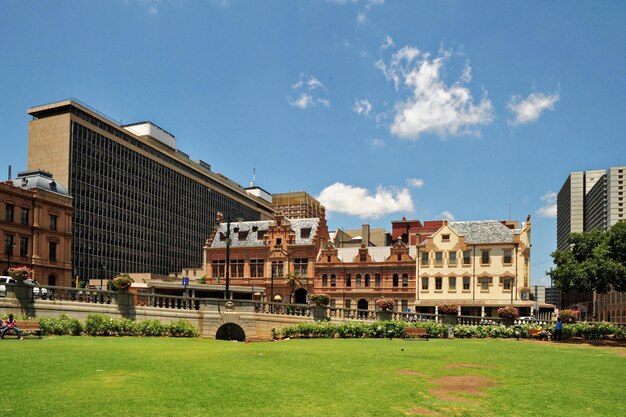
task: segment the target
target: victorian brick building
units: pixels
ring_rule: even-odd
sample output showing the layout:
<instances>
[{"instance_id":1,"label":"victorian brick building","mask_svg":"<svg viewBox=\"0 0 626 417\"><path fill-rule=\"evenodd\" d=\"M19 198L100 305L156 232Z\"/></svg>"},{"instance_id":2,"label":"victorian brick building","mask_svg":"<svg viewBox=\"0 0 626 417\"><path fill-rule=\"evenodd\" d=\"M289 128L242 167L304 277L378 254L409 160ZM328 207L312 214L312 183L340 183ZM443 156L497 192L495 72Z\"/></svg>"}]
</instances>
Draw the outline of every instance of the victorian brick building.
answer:
<instances>
[{"instance_id":1,"label":"victorian brick building","mask_svg":"<svg viewBox=\"0 0 626 417\"><path fill-rule=\"evenodd\" d=\"M324 209L322 208L320 218L287 219L282 213L275 216L274 220L241 222L235 221L224 222L223 216L218 216L218 224L214 229L204 248L204 268L206 272L206 283L225 285L227 258L229 258L229 285L249 286L263 288L266 300L280 301L302 303L306 303L308 294L312 291L316 257L329 238ZM288 277L293 277L293 283L288 282Z\"/></svg>"},{"instance_id":2,"label":"victorian brick building","mask_svg":"<svg viewBox=\"0 0 626 417\"><path fill-rule=\"evenodd\" d=\"M357 248L336 248L331 242L327 243L317 260L316 267L315 292L328 294L331 299L331 307L339 307L366 310L375 310L375 300L382 297L396 300L396 309L402 311L412 307L415 296L415 247L409 248L400 238L393 246L374 247L363 244Z\"/></svg>"},{"instance_id":3,"label":"victorian brick building","mask_svg":"<svg viewBox=\"0 0 626 417\"><path fill-rule=\"evenodd\" d=\"M34 277L40 284L69 286L72 281L71 251L72 237L72 200L65 188L54 180L51 174L43 171L19 173L17 179L0 183L0 208L3 212L0 216L0 233L5 246L0 259L1 275L8 275L8 268L24 266L34 269Z\"/></svg>"}]
</instances>

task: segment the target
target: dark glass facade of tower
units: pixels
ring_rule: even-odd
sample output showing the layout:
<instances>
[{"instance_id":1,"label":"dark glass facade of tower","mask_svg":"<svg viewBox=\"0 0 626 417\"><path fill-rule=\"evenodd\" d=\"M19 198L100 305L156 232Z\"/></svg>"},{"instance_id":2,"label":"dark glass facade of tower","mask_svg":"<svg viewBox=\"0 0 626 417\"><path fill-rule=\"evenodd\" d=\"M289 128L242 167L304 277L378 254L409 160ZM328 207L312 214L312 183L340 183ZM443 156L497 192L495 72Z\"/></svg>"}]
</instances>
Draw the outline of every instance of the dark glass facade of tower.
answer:
<instances>
[{"instance_id":1,"label":"dark glass facade of tower","mask_svg":"<svg viewBox=\"0 0 626 417\"><path fill-rule=\"evenodd\" d=\"M208 173L200 166L175 150L129 134L122 126L104 121L79 107L70 105L62 109L53 109L49 115L71 112L70 124L69 157L70 172L68 188L74 200L72 246L74 272L82 279L110 278L122 272L144 272L164 275L187 268L198 268L202 266L203 247L214 226L217 212L249 220L258 220L270 213L268 207L247 196L243 188L229 181L220 182L215 179L219 174ZM47 115L42 113L36 116L40 119Z\"/></svg>"}]
</instances>

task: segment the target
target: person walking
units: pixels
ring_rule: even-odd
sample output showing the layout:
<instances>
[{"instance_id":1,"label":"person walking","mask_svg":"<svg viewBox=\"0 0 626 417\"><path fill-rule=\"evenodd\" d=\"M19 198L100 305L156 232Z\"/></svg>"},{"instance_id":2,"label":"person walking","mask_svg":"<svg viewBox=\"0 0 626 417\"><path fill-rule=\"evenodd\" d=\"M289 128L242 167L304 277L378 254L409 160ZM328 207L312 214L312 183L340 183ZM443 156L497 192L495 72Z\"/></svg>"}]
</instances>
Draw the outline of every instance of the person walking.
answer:
<instances>
[{"instance_id":1,"label":"person walking","mask_svg":"<svg viewBox=\"0 0 626 417\"><path fill-rule=\"evenodd\" d=\"M0 339L3 339L5 335L9 330L13 330L17 336L19 340L23 340L20 329L16 326L16 322L15 322L13 314L9 314L8 320L4 322L2 330L0 334Z\"/></svg>"},{"instance_id":2,"label":"person walking","mask_svg":"<svg viewBox=\"0 0 626 417\"><path fill-rule=\"evenodd\" d=\"M562 337L562 333L563 323L561 318L559 317L558 316L557 321L555 327L555 331L554 338L556 342L556 340L561 341Z\"/></svg>"}]
</instances>

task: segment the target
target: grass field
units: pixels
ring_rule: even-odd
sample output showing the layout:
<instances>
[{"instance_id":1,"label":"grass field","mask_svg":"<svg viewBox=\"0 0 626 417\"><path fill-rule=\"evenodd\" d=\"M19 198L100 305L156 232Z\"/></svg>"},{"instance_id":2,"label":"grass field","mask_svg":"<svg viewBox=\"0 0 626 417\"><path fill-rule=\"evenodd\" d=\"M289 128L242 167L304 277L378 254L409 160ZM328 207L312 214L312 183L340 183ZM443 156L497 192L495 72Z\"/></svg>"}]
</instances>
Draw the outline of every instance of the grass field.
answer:
<instances>
[{"instance_id":1,"label":"grass field","mask_svg":"<svg viewBox=\"0 0 626 417\"><path fill-rule=\"evenodd\" d=\"M626 416L626 348L608 348L504 339L464 339L406 342L399 340L368 339L296 340L247 344L209 340L162 338L49 337L42 339L4 339L0 344L3 359L0 416L261 416L395 416L412 415L443 416Z\"/></svg>"}]
</instances>

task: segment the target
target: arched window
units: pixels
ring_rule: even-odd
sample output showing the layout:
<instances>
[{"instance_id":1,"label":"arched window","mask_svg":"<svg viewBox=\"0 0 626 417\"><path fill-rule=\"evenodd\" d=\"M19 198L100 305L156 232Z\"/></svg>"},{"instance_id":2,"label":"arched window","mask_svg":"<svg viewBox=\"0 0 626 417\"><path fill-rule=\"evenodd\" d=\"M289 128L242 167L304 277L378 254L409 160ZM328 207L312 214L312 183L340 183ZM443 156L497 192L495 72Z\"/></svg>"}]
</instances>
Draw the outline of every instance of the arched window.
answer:
<instances>
[{"instance_id":1,"label":"arched window","mask_svg":"<svg viewBox=\"0 0 626 417\"><path fill-rule=\"evenodd\" d=\"M327 285L328 287L328 278L326 274L323 274L322 277L322 286L326 287Z\"/></svg>"},{"instance_id":2,"label":"arched window","mask_svg":"<svg viewBox=\"0 0 626 417\"><path fill-rule=\"evenodd\" d=\"M367 274L365 276L365 287L369 287L370 285L370 276L371 275Z\"/></svg>"},{"instance_id":3,"label":"arched window","mask_svg":"<svg viewBox=\"0 0 626 417\"><path fill-rule=\"evenodd\" d=\"M408 287L408 273L407 275L406 273L402 275L402 286L404 287Z\"/></svg>"},{"instance_id":4,"label":"arched window","mask_svg":"<svg viewBox=\"0 0 626 417\"><path fill-rule=\"evenodd\" d=\"M361 287L361 274L356 274L356 287Z\"/></svg>"},{"instance_id":5,"label":"arched window","mask_svg":"<svg viewBox=\"0 0 626 417\"><path fill-rule=\"evenodd\" d=\"M331 277L331 287L336 287L336 278L335 274L332 274Z\"/></svg>"},{"instance_id":6,"label":"arched window","mask_svg":"<svg viewBox=\"0 0 626 417\"><path fill-rule=\"evenodd\" d=\"M399 283L399 278L398 274L393 274L393 287L398 287Z\"/></svg>"}]
</instances>

